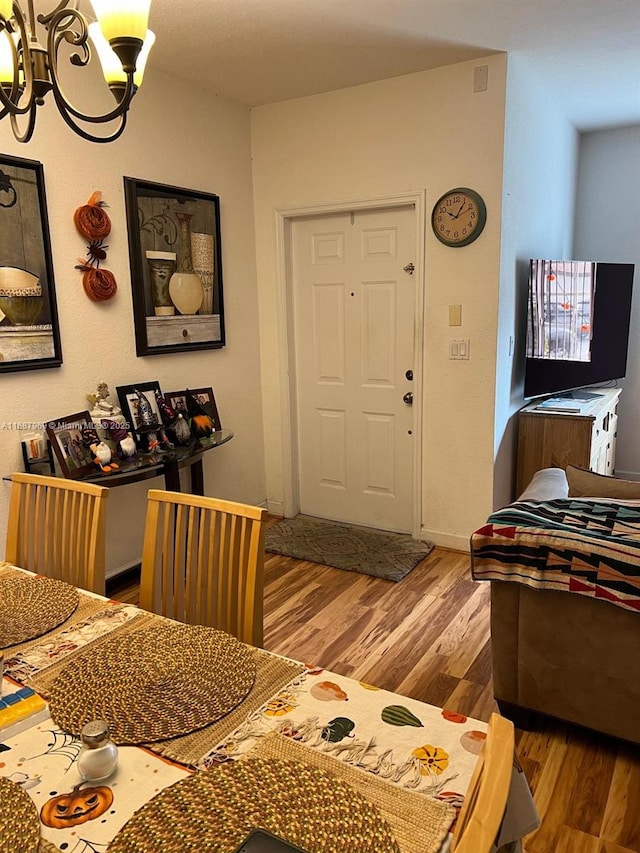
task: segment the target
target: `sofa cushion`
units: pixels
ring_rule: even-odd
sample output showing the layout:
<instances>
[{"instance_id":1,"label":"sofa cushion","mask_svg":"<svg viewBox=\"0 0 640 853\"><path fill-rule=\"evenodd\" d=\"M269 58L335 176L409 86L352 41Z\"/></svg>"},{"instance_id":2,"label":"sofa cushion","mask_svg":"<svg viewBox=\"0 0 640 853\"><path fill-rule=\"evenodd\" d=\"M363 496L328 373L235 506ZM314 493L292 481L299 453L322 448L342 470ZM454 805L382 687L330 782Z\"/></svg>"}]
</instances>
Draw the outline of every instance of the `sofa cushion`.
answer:
<instances>
[{"instance_id":1,"label":"sofa cushion","mask_svg":"<svg viewBox=\"0 0 640 853\"><path fill-rule=\"evenodd\" d=\"M633 500L640 500L640 482L625 480L606 475L596 473L570 464L566 469L566 474L569 486L569 497L594 497Z\"/></svg>"}]
</instances>

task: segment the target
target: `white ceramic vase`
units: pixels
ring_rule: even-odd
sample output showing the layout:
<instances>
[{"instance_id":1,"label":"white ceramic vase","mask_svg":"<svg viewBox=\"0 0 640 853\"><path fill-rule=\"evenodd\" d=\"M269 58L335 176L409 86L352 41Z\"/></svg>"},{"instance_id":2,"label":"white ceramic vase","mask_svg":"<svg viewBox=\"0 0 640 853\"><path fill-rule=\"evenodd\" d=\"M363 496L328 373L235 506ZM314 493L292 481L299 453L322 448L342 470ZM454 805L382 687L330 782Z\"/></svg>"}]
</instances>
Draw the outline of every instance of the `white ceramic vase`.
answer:
<instances>
[{"instance_id":1,"label":"white ceramic vase","mask_svg":"<svg viewBox=\"0 0 640 853\"><path fill-rule=\"evenodd\" d=\"M175 213L180 226L181 252L178 268L171 278L169 284L169 294L174 305L180 314L196 314L202 305L204 294L201 278L194 272L191 251L191 238L190 225L192 214L188 213Z\"/></svg>"}]
</instances>

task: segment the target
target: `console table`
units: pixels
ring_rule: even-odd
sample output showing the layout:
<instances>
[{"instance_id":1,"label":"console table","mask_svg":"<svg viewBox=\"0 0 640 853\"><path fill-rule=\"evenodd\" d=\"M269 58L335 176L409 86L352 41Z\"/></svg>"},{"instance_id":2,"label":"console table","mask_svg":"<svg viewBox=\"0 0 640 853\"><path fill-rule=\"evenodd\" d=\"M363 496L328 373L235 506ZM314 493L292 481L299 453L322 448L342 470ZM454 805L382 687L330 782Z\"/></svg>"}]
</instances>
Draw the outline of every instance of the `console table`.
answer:
<instances>
[{"instance_id":1,"label":"console table","mask_svg":"<svg viewBox=\"0 0 640 853\"><path fill-rule=\"evenodd\" d=\"M203 457L206 452L230 441L235 434L229 430L224 429L212 432L209 437L193 441L189 445L176 447L166 452L157 452L150 455L138 455L130 462L118 460L119 470L108 473L104 473L96 468L96 472L79 479L88 482L94 482L107 487L114 487L133 483L159 476L164 476L165 488L170 491L180 491L180 469L188 467L190 471L190 493L198 495L204 495Z\"/></svg>"}]
</instances>

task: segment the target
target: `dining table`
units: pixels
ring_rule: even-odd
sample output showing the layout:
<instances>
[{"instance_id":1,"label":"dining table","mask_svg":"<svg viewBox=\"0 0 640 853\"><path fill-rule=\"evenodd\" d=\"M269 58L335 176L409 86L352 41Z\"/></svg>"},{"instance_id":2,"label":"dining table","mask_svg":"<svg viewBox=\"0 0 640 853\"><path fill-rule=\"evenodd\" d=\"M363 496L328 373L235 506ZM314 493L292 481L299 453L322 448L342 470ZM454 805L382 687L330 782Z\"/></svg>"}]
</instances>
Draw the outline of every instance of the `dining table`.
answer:
<instances>
[{"instance_id":1,"label":"dining table","mask_svg":"<svg viewBox=\"0 0 640 853\"><path fill-rule=\"evenodd\" d=\"M436 707L324 669L312 661L302 662L246 645L217 629L185 625L0 561L0 655L4 655L0 723L0 852L79 853L197 850L233 853L255 825L262 827L312 853L446 853L451 846L452 831L485 740L488 724L452 710ZM513 767L506 812L494 850L521 850L521 839L540 825L529 787L516 758ZM105 719L118 752L117 768L107 779L87 780L79 770L83 725L94 719Z\"/></svg>"}]
</instances>

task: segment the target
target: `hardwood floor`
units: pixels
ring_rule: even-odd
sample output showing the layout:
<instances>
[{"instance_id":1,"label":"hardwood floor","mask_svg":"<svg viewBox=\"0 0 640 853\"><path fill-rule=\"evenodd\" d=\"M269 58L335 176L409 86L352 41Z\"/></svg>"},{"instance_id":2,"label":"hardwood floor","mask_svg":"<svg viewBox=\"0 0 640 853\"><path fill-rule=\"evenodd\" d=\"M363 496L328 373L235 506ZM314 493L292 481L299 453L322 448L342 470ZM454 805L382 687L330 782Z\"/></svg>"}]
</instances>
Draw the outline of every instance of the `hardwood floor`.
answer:
<instances>
[{"instance_id":1,"label":"hardwood floor","mask_svg":"<svg viewBox=\"0 0 640 853\"><path fill-rule=\"evenodd\" d=\"M268 553L265 568L265 648L485 721L495 708L492 691L489 625L489 584L471 581L468 554L436 549L399 584ZM540 829L526 839L525 853L640 853L640 748L539 717L532 732L516 732L517 750L543 821ZM136 580L109 587L110 596L137 604Z\"/></svg>"}]
</instances>

